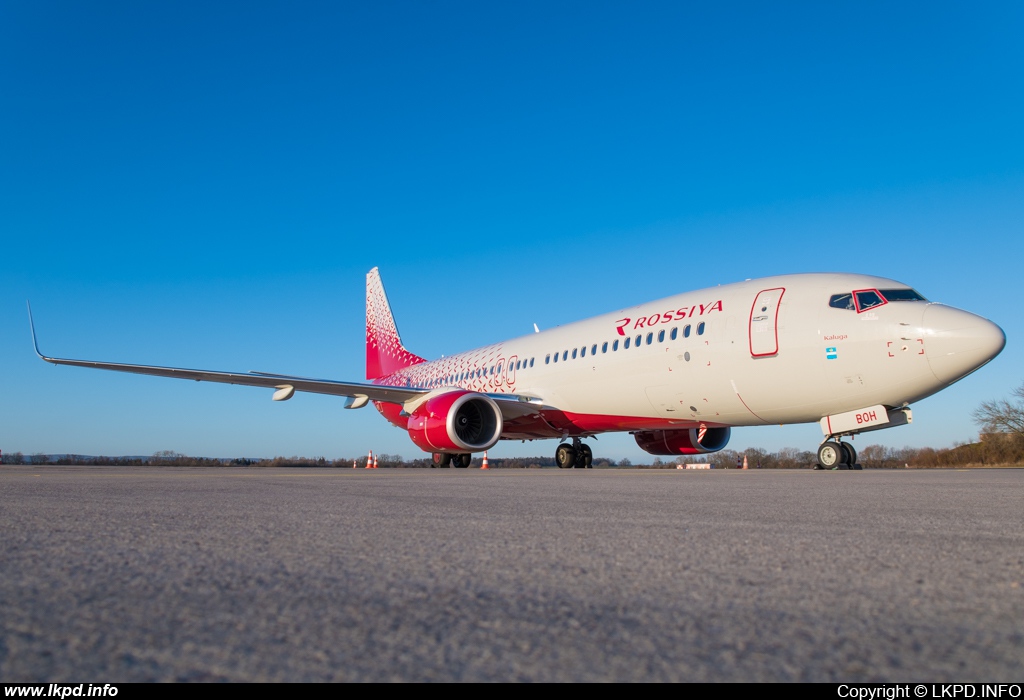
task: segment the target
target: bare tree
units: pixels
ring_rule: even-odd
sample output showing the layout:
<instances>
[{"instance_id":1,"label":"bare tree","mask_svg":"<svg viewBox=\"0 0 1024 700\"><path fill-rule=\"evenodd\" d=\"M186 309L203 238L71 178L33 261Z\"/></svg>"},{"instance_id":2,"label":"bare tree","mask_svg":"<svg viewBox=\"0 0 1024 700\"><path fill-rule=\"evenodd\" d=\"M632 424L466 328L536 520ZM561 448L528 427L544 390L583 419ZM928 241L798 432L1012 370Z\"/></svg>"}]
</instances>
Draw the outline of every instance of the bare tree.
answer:
<instances>
[{"instance_id":1,"label":"bare tree","mask_svg":"<svg viewBox=\"0 0 1024 700\"><path fill-rule=\"evenodd\" d=\"M983 433L999 433L1024 436L1024 382L1012 392L1013 400L1001 399L983 402L972 414L974 420L981 428Z\"/></svg>"}]
</instances>

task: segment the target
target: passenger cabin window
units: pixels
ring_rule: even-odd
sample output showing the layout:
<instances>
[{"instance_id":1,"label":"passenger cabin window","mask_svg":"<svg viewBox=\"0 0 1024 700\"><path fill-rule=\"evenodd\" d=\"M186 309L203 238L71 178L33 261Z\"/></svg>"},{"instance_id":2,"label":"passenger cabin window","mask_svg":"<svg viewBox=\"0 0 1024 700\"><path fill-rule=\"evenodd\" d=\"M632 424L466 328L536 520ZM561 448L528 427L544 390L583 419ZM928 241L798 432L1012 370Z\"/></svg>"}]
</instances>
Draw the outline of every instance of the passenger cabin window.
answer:
<instances>
[{"instance_id":1,"label":"passenger cabin window","mask_svg":"<svg viewBox=\"0 0 1024 700\"><path fill-rule=\"evenodd\" d=\"M705 330L705 324L704 322L700 322L697 326L697 335L703 335Z\"/></svg>"},{"instance_id":2,"label":"passenger cabin window","mask_svg":"<svg viewBox=\"0 0 1024 700\"><path fill-rule=\"evenodd\" d=\"M627 336L623 342L623 348L627 350L630 346L631 339Z\"/></svg>"},{"instance_id":3,"label":"passenger cabin window","mask_svg":"<svg viewBox=\"0 0 1024 700\"><path fill-rule=\"evenodd\" d=\"M550 364L550 358L551 358L550 354L545 357L545 364Z\"/></svg>"},{"instance_id":4,"label":"passenger cabin window","mask_svg":"<svg viewBox=\"0 0 1024 700\"><path fill-rule=\"evenodd\" d=\"M591 350L591 355L596 355L597 353L597 344L593 344Z\"/></svg>"},{"instance_id":5,"label":"passenger cabin window","mask_svg":"<svg viewBox=\"0 0 1024 700\"><path fill-rule=\"evenodd\" d=\"M603 354L607 353L608 349L608 343L606 340L602 345L602 354Z\"/></svg>"},{"instance_id":6,"label":"passenger cabin window","mask_svg":"<svg viewBox=\"0 0 1024 700\"><path fill-rule=\"evenodd\" d=\"M688 324L684 327L683 332L683 337L687 339L690 335L691 330L691 326Z\"/></svg>"},{"instance_id":7,"label":"passenger cabin window","mask_svg":"<svg viewBox=\"0 0 1024 700\"><path fill-rule=\"evenodd\" d=\"M577 350L575 347L572 351L572 358L575 359L577 358Z\"/></svg>"},{"instance_id":8,"label":"passenger cabin window","mask_svg":"<svg viewBox=\"0 0 1024 700\"><path fill-rule=\"evenodd\" d=\"M677 327L673 327L670 332L670 339L672 340L676 340L678 335L678 329Z\"/></svg>"},{"instance_id":9,"label":"passenger cabin window","mask_svg":"<svg viewBox=\"0 0 1024 700\"><path fill-rule=\"evenodd\" d=\"M659 343L664 342L665 336L665 329L664 331L663 329L659 331L658 336L658 341Z\"/></svg>"},{"instance_id":10,"label":"passenger cabin window","mask_svg":"<svg viewBox=\"0 0 1024 700\"><path fill-rule=\"evenodd\" d=\"M650 346L653 342L653 336L654 336L653 332L649 332L646 337L646 344Z\"/></svg>"},{"instance_id":11,"label":"passenger cabin window","mask_svg":"<svg viewBox=\"0 0 1024 700\"><path fill-rule=\"evenodd\" d=\"M641 344L642 339L642 335L638 335L634 338L634 343L635 347L639 347Z\"/></svg>"},{"instance_id":12,"label":"passenger cabin window","mask_svg":"<svg viewBox=\"0 0 1024 700\"><path fill-rule=\"evenodd\" d=\"M618 350L619 344L619 340L615 340L613 343L612 347L612 351L615 352Z\"/></svg>"},{"instance_id":13,"label":"passenger cabin window","mask_svg":"<svg viewBox=\"0 0 1024 700\"><path fill-rule=\"evenodd\" d=\"M586 356L586 346L582 347L580 353L580 357L582 357Z\"/></svg>"},{"instance_id":14,"label":"passenger cabin window","mask_svg":"<svg viewBox=\"0 0 1024 700\"><path fill-rule=\"evenodd\" d=\"M563 362L564 361L568 359L568 351L563 351L562 358Z\"/></svg>"},{"instance_id":15,"label":"passenger cabin window","mask_svg":"<svg viewBox=\"0 0 1024 700\"><path fill-rule=\"evenodd\" d=\"M529 364L531 368L534 366L534 358L531 357L530 360Z\"/></svg>"},{"instance_id":16,"label":"passenger cabin window","mask_svg":"<svg viewBox=\"0 0 1024 700\"><path fill-rule=\"evenodd\" d=\"M554 355L554 361L556 364L559 360L559 354L557 351Z\"/></svg>"}]
</instances>

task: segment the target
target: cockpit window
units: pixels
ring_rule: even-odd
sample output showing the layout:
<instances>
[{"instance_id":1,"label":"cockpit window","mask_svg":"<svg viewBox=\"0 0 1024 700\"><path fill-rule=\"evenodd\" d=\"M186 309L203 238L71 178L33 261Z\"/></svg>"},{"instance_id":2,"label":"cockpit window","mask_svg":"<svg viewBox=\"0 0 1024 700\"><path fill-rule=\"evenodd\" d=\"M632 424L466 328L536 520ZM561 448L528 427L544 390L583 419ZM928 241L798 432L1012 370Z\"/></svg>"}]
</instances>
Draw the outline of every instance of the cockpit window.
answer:
<instances>
[{"instance_id":1,"label":"cockpit window","mask_svg":"<svg viewBox=\"0 0 1024 700\"><path fill-rule=\"evenodd\" d=\"M829 306L833 308L855 310L859 313L871 308L882 305L888 302L917 301L928 301L914 289L868 289L866 290L856 290L852 293L834 294L830 296Z\"/></svg>"},{"instance_id":2,"label":"cockpit window","mask_svg":"<svg viewBox=\"0 0 1024 700\"><path fill-rule=\"evenodd\" d=\"M856 305L858 313L879 306L884 305L886 301L877 290L871 289L869 290L855 290L854 292Z\"/></svg>"},{"instance_id":3,"label":"cockpit window","mask_svg":"<svg viewBox=\"0 0 1024 700\"><path fill-rule=\"evenodd\" d=\"M845 293L843 294L835 294L830 297L829 306L834 308L854 310L854 305L852 293Z\"/></svg>"},{"instance_id":4,"label":"cockpit window","mask_svg":"<svg viewBox=\"0 0 1024 700\"><path fill-rule=\"evenodd\" d=\"M908 301L928 301L914 289L883 289L879 291L887 302Z\"/></svg>"}]
</instances>

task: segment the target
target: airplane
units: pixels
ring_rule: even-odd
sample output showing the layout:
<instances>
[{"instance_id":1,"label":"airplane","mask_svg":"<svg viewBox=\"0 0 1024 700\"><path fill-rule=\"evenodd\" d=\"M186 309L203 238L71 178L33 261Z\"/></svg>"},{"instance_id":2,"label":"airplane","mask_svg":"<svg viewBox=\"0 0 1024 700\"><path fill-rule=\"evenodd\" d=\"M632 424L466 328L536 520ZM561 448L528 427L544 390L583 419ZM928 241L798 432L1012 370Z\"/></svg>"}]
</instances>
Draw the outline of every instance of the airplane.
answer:
<instances>
[{"instance_id":1,"label":"airplane","mask_svg":"<svg viewBox=\"0 0 1024 700\"><path fill-rule=\"evenodd\" d=\"M371 402L387 421L407 432L415 446L432 454L433 467L469 467L473 453L486 451L502 440L560 439L554 458L560 468L591 468L594 452L583 440L605 432L626 431L649 454L678 456L712 453L726 447L733 427L819 422L824 436L817 450L818 469L859 469L856 452L842 437L911 423L911 405L941 390L990 362L1005 346L1005 333L995 323L971 313L930 301L905 284L881 277L844 273L802 273L751 280L683 293L542 331L430 361L411 353L402 343L377 267L366 276L366 382L350 382L259 372L237 373L57 358L40 353L30 306L28 312L35 353L47 363L270 388L274 402L288 400L298 391L346 397L345 408L358 409Z\"/></svg>"}]
</instances>

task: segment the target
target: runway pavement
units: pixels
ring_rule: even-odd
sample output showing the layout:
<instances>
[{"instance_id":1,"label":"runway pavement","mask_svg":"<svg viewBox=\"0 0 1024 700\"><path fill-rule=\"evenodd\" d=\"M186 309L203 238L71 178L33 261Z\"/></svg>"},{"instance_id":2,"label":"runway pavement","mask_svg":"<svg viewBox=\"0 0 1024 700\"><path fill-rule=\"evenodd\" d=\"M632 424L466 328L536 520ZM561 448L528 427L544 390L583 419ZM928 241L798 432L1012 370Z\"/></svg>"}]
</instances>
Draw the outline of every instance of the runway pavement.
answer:
<instances>
[{"instance_id":1,"label":"runway pavement","mask_svg":"<svg viewBox=\"0 0 1024 700\"><path fill-rule=\"evenodd\" d=\"M831 472L603 470L401 470L12 467L0 467L0 680L7 681L564 681L1022 681L1024 670L1024 470Z\"/></svg>"}]
</instances>

